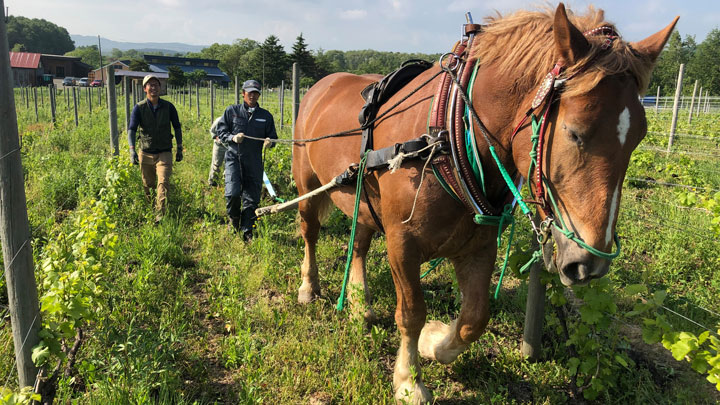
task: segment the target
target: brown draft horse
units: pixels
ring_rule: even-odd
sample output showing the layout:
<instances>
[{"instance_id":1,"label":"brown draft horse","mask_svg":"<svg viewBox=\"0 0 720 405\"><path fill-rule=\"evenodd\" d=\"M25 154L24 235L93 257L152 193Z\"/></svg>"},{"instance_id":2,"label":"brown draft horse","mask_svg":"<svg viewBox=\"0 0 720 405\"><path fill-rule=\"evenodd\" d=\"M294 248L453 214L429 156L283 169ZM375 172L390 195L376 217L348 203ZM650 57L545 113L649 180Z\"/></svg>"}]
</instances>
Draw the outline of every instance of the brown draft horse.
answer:
<instances>
[{"instance_id":1,"label":"brown draft horse","mask_svg":"<svg viewBox=\"0 0 720 405\"><path fill-rule=\"evenodd\" d=\"M481 62L472 91L473 105L487 129L507 172L528 173L531 129L526 124L515 138L510 137L514 126L522 119L546 73L559 61L564 62L570 77L551 109L544 145L543 169L567 226L589 245L606 253L611 250L622 184L631 154L646 133L646 118L637 96L646 89L652 69L678 18L660 32L634 44L616 39L608 49L602 46L604 37L583 36L583 32L601 26L613 26L604 20L604 12L590 7L586 15L567 14L562 2L555 11L517 12L509 16L490 18L470 51ZM433 398L422 382L418 355L445 363L451 362L483 333L489 318L489 286L495 262L497 227L476 225L467 209L444 190L428 167L412 218L407 224L424 167L422 160L408 160L394 173L382 169L366 176L367 195L385 230L389 260L397 296L395 318L401 337L393 379L396 400L429 403ZM293 138L307 139L357 127L357 114L364 102L359 92L379 76L337 73L320 80L303 98ZM294 145L292 171L300 195L316 189L360 160L360 136L354 136ZM344 186L301 202L299 208L305 251L298 301L305 304L320 295L315 252L322 216L332 202L347 215L353 215L355 186ZM426 308L420 282L420 264L438 256L451 259L463 299L459 317L449 325L436 321L426 322ZM376 125L374 142L376 150L426 134L429 109L436 82L422 88ZM379 230L363 197L359 212L349 288L352 311L370 321L374 318L369 302L365 273L365 259L373 234ZM608 273L609 261L591 254L558 232L553 232L558 247L554 261L565 285L580 284ZM505 185L491 159L485 139L475 135L486 170L486 193L490 202L504 201ZM384 105L386 109L441 69L438 64L417 77ZM364 291L365 299L352 295L354 286L356 291Z\"/></svg>"}]
</instances>

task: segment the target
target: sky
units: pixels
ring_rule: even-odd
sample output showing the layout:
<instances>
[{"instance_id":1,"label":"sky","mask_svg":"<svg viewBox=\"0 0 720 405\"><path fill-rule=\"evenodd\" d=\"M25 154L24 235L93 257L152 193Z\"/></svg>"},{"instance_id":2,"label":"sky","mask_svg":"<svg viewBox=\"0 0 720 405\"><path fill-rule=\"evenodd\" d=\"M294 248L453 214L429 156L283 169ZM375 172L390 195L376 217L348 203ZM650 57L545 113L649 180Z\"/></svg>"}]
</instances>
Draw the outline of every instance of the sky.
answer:
<instances>
[{"instance_id":1,"label":"sky","mask_svg":"<svg viewBox=\"0 0 720 405\"><path fill-rule=\"evenodd\" d=\"M179 42L196 45L209 45L213 43L230 43L239 38L248 38L262 42L269 34L277 35L288 52L301 32L310 50L348 50L371 49L385 51L435 53L444 53L459 39L465 12L470 11L476 23L497 11L504 14L520 9L533 9L549 3L517 0L433 0L353 0L208 0L4 0L11 15L45 19L66 28L70 34L91 35L126 42ZM680 18L677 28L682 37L693 35L700 44L711 30L720 27L720 0L682 1L660 0L631 0L587 1L565 1L566 7L582 12L590 3L605 10L606 19L614 23L625 40L632 41L640 40L662 29L678 14Z\"/></svg>"}]
</instances>

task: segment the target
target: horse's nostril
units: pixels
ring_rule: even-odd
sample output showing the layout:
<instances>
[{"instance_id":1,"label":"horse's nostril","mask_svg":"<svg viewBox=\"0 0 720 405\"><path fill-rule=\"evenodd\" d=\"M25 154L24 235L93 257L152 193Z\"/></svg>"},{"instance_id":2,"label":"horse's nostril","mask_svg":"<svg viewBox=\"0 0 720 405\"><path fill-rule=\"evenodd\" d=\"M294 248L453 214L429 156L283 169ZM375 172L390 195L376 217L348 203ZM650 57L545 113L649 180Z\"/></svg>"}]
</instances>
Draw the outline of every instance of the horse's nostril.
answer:
<instances>
[{"instance_id":1,"label":"horse's nostril","mask_svg":"<svg viewBox=\"0 0 720 405\"><path fill-rule=\"evenodd\" d=\"M563 273L569 278L576 281L582 281L587 279L589 275L588 267L586 264L579 262L575 262L568 264L565 268Z\"/></svg>"}]
</instances>

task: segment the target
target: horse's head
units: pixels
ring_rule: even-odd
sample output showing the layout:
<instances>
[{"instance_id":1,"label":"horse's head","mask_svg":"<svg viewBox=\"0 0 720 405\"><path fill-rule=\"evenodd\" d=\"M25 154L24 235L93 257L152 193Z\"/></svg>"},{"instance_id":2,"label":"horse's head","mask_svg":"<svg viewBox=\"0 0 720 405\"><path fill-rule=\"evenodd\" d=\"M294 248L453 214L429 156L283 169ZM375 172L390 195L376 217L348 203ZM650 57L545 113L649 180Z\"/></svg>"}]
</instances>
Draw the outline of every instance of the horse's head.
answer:
<instances>
[{"instance_id":1,"label":"horse's head","mask_svg":"<svg viewBox=\"0 0 720 405\"><path fill-rule=\"evenodd\" d=\"M627 43L613 37L588 35L571 23L561 2L555 13L553 31L556 61L566 68L559 78L567 78L550 105L542 155L542 176L547 179L542 186L547 189L548 215L553 215L556 226L552 226L552 232L557 248L554 255L554 264L564 285L583 284L608 272L610 259L592 253L572 238L574 237L600 252L611 252L624 178L632 152L643 138L647 131L645 113L638 96L646 88L653 65L664 46L677 20L661 31L638 43ZM530 182L535 186L537 179L531 178Z\"/></svg>"}]
</instances>

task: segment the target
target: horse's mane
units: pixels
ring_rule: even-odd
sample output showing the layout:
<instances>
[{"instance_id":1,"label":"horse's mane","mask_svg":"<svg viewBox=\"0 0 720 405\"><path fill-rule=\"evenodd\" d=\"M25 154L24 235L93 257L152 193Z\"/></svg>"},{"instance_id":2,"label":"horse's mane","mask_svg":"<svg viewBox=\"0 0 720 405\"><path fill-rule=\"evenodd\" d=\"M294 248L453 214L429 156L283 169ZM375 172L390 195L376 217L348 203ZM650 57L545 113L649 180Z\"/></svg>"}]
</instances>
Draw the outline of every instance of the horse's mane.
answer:
<instances>
[{"instance_id":1,"label":"horse's mane","mask_svg":"<svg viewBox=\"0 0 720 405\"><path fill-rule=\"evenodd\" d=\"M482 65L495 64L499 75L515 78L513 91L522 94L534 91L559 58L554 45L553 31L554 9L546 9L539 11L519 11L506 16L497 15L485 18L487 23L472 49L472 56L477 57ZM648 85L653 62L636 54L627 42L617 39L607 51L601 48L605 36L587 36L592 49L573 66L568 67L566 75L571 75L589 63L586 70L566 83L563 94L569 96L584 94L592 89L606 76L622 73L629 73L637 81L640 93L644 93ZM602 26L614 27L612 23L605 21L603 10L589 6L585 15L577 15L568 10L568 18L582 32Z\"/></svg>"}]
</instances>

